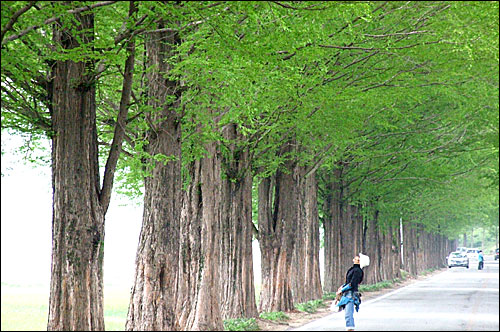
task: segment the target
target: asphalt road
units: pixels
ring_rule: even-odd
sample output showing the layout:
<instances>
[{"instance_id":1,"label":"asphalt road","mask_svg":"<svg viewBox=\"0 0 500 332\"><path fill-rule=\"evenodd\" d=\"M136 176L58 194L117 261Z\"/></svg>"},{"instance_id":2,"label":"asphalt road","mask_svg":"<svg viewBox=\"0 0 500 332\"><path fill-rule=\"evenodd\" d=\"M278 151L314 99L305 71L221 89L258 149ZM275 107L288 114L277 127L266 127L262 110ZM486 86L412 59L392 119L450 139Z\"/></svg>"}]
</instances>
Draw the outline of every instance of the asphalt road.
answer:
<instances>
[{"instance_id":1,"label":"asphalt road","mask_svg":"<svg viewBox=\"0 0 500 332\"><path fill-rule=\"evenodd\" d=\"M479 271L475 262L471 261L470 268L460 267L454 267L431 277L362 303L358 312L353 313L357 331L499 331L499 263L490 255L486 255L484 269ZM345 329L344 310L307 324L294 330L299 331L340 331Z\"/></svg>"}]
</instances>

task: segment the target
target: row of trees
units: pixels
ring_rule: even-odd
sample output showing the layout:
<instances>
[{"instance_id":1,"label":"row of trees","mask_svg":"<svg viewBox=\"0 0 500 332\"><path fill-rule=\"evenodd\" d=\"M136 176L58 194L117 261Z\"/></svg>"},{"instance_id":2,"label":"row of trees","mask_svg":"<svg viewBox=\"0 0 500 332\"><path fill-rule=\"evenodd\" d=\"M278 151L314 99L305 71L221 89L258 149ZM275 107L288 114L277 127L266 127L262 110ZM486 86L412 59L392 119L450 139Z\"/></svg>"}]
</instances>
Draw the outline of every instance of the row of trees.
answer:
<instances>
[{"instance_id":1,"label":"row of trees","mask_svg":"<svg viewBox=\"0 0 500 332\"><path fill-rule=\"evenodd\" d=\"M438 259L454 247L452 240L472 223L498 224L498 2L223 2L106 1L98 2L13 1L2 5L2 128L30 134L30 148L44 136L52 140L53 226L52 271L48 330L103 330L103 273L105 217L115 182L122 193L144 196L144 211L136 261L136 272L126 325L127 330L221 330L223 318L256 316L258 311L288 311L296 304L336 289L353 255L363 250L375 260L367 272L370 283L400 275L400 219L403 223L405 268L411 272L442 264ZM258 238L262 254L262 289L257 307L253 282L251 238ZM324 229L325 281L322 287L319 272L320 225Z\"/></svg>"}]
</instances>

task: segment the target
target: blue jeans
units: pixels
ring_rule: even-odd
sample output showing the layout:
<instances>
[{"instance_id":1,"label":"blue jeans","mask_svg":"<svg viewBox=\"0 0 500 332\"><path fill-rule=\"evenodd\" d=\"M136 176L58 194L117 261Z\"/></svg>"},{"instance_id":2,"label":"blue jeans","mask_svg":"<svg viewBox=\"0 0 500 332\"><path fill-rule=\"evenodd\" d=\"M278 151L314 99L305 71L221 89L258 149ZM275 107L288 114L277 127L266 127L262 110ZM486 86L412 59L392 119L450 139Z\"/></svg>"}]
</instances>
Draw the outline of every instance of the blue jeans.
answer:
<instances>
[{"instance_id":1,"label":"blue jeans","mask_svg":"<svg viewBox=\"0 0 500 332\"><path fill-rule=\"evenodd\" d=\"M346 327L350 327L355 328L353 315L354 311L354 301L350 301L350 302L346 304L345 309L345 315ZM352 291L348 291L345 295L346 297L351 298L353 297L353 295Z\"/></svg>"}]
</instances>

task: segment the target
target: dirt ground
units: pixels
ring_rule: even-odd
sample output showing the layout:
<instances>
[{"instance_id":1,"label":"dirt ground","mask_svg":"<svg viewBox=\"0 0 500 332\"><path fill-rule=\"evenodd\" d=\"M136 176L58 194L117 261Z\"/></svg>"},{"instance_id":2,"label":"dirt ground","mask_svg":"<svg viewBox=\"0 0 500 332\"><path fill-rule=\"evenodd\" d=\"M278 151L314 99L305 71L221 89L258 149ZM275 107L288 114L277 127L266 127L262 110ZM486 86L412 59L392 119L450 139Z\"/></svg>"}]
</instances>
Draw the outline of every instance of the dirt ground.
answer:
<instances>
[{"instance_id":1,"label":"dirt ground","mask_svg":"<svg viewBox=\"0 0 500 332\"><path fill-rule=\"evenodd\" d=\"M321 318L331 314L330 307L332 300L328 300L324 302L327 306L317 309L316 313L307 313L296 310L290 312L286 312L286 314L290 319L285 322L277 322L258 318L257 323L261 331L284 331L302 326L310 322ZM366 292L362 292L362 302L365 302L369 300L408 285L417 281L420 281L446 270L444 268L435 271L424 276L412 277L408 277L408 279L397 284L390 288L386 288L378 291ZM363 303L361 305L362 308Z\"/></svg>"}]
</instances>

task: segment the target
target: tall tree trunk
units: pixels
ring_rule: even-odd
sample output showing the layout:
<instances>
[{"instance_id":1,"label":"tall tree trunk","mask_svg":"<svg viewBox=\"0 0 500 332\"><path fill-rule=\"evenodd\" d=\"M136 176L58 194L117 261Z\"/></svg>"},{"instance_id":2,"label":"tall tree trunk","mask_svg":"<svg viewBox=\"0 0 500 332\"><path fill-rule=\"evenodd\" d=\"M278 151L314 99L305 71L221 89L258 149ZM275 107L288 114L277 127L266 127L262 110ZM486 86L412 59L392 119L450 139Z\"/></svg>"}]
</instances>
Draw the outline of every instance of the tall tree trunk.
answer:
<instances>
[{"instance_id":1,"label":"tall tree trunk","mask_svg":"<svg viewBox=\"0 0 500 332\"><path fill-rule=\"evenodd\" d=\"M305 179L305 170L301 166L300 179L300 194L297 232L292 263L292 280L293 298L295 303L299 303L304 302L322 297L322 292L319 262L319 248L320 250L318 211L317 202L317 185L315 173L311 174Z\"/></svg>"},{"instance_id":2,"label":"tall tree trunk","mask_svg":"<svg viewBox=\"0 0 500 332\"><path fill-rule=\"evenodd\" d=\"M399 267L399 263L400 257L398 253L398 248L396 244L398 243L399 236L396 230L391 226L387 226L382 232L381 239L382 237L381 250L381 258L380 267L382 271L382 280L391 280L395 278L400 276Z\"/></svg>"},{"instance_id":3,"label":"tall tree trunk","mask_svg":"<svg viewBox=\"0 0 500 332\"><path fill-rule=\"evenodd\" d=\"M177 95L173 102L167 103L168 97L175 95L178 83L164 78L169 69L166 61L172 54L172 49L178 37L170 32L157 32L148 35L146 45L148 67L156 69L147 72L146 77L148 84L148 104L153 110L149 116L152 127L146 138L148 144L145 149L151 155L162 155L174 158L170 162L155 161L152 167L152 176L145 179L144 209L142 226L136 258L136 270L134 284L132 289L126 325L126 330L167 330L178 329L175 307L177 276L179 252L179 233L181 201L181 138L180 120L175 109L178 105L180 96Z\"/></svg>"},{"instance_id":4,"label":"tall tree trunk","mask_svg":"<svg viewBox=\"0 0 500 332\"><path fill-rule=\"evenodd\" d=\"M221 284L219 274L220 261L221 209L221 164L220 157L217 153L216 143L209 143L207 146L208 156L192 163L188 167L190 178L190 183L183 199L183 205L181 215L181 247L179 265L179 275L177 305L177 311L179 315L179 325L182 330L223 330L223 324L220 306Z\"/></svg>"},{"instance_id":5,"label":"tall tree trunk","mask_svg":"<svg viewBox=\"0 0 500 332\"><path fill-rule=\"evenodd\" d=\"M222 180L221 246L220 250L221 256L220 272L221 290L221 312L223 319L243 317L256 317L258 314L255 299L255 294L253 270L252 241L252 176L250 169L249 153L247 149L242 151L236 144L240 137L235 124L229 124L224 131L224 137L230 141L229 154L223 160L225 176Z\"/></svg>"},{"instance_id":6,"label":"tall tree trunk","mask_svg":"<svg viewBox=\"0 0 500 332\"><path fill-rule=\"evenodd\" d=\"M371 259L370 266L366 268L365 273L364 284L373 284L381 281L382 279L381 273L382 259L380 252L381 245L380 232L378 224L378 219L379 211L375 211L373 218L367 218L365 231L365 235L366 241L364 254L368 255Z\"/></svg>"},{"instance_id":7,"label":"tall tree trunk","mask_svg":"<svg viewBox=\"0 0 500 332\"><path fill-rule=\"evenodd\" d=\"M392 279L397 278L401 278L401 252L400 247L401 239L401 235L399 227L399 223L397 226L392 228L392 242L391 249L392 271L393 269L392 275Z\"/></svg>"},{"instance_id":8,"label":"tall tree trunk","mask_svg":"<svg viewBox=\"0 0 500 332\"><path fill-rule=\"evenodd\" d=\"M176 310L179 315L179 323L181 330L186 330L188 320L192 310L192 304L197 295L198 288L199 274L202 269L201 261L202 253L201 249L202 227L202 211L201 180L201 161L197 160L188 165L188 171L190 180L187 190L183 194L181 215L180 234L179 272L177 301Z\"/></svg>"},{"instance_id":9,"label":"tall tree trunk","mask_svg":"<svg viewBox=\"0 0 500 332\"><path fill-rule=\"evenodd\" d=\"M331 175L328 192L330 197L326 200L331 204L327 208L329 218L325 218L324 224L325 230L324 236L325 240L324 260L325 262L325 278L324 285L326 292L335 292L339 286L344 282L344 275L341 268L342 264L341 256L342 250L342 239L341 226L343 222L344 206L343 198L344 190L342 180L342 167L333 171Z\"/></svg>"},{"instance_id":10,"label":"tall tree trunk","mask_svg":"<svg viewBox=\"0 0 500 332\"><path fill-rule=\"evenodd\" d=\"M297 167L298 173L298 198L297 213L296 220L297 218L296 238L293 253L291 267L291 283L293 302L296 304L306 302L306 286L305 282L306 268L306 241L308 222L306 215L305 198L306 195L303 176L305 175L305 169L301 166Z\"/></svg>"},{"instance_id":11,"label":"tall tree trunk","mask_svg":"<svg viewBox=\"0 0 500 332\"><path fill-rule=\"evenodd\" d=\"M481 246L481 248L484 248L485 246L485 229L483 226L482 231Z\"/></svg>"},{"instance_id":12,"label":"tall tree trunk","mask_svg":"<svg viewBox=\"0 0 500 332\"><path fill-rule=\"evenodd\" d=\"M52 127L54 132L52 143L53 218L52 225L52 256L50 297L49 301L48 330L104 330L103 303L103 278L104 210L99 202L100 186L98 163L96 117L95 88L91 74L92 61L80 62L58 60L55 64L53 71ZM74 28L78 37L72 34L72 29L63 29L57 26L54 30L54 42L66 49L72 49L80 46L78 39L86 43L93 41L94 15L87 12L84 16L76 14Z\"/></svg>"},{"instance_id":13,"label":"tall tree trunk","mask_svg":"<svg viewBox=\"0 0 500 332\"><path fill-rule=\"evenodd\" d=\"M346 271L353 265L353 257L360 252L362 243L362 222L360 222L358 208L348 202L344 196L348 194L347 188L343 188L339 204L341 207L339 210L337 231L340 239L339 264L337 267L337 287L344 283Z\"/></svg>"},{"instance_id":14,"label":"tall tree trunk","mask_svg":"<svg viewBox=\"0 0 500 332\"><path fill-rule=\"evenodd\" d=\"M475 246L474 237L474 229L472 226L471 230L470 245L470 247L474 247Z\"/></svg>"},{"instance_id":15,"label":"tall tree trunk","mask_svg":"<svg viewBox=\"0 0 500 332\"><path fill-rule=\"evenodd\" d=\"M305 180L304 196L305 222L305 255L304 253L305 266L303 271L305 274L304 279L305 301L322 298L323 293L321 285L321 280L319 264L319 250L320 246L319 235L318 206L318 200L317 196L318 188L318 184L316 180L316 173L314 172L309 175Z\"/></svg>"},{"instance_id":16,"label":"tall tree trunk","mask_svg":"<svg viewBox=\"0 0 500 332\"><path fill-rule=\"evenodd\" d=\"M497 224L495 234L495 247L498 248L499 248L499 237L498 235L499 231L499 227Z\"/></svg>"},{"instance_id":17,"label":"tall tree trunk","mask_svg":"<svg viewBox=\"0 0 500 332\"><path fill-rule=\"evenodd\" d=\"M416 242L416 238L415 233L416 233L414 225L410 223L405 223L403 229L404 247L403 249L405 270L409 272L410 274L415 275L417 274L416 253L417 253Z\"/></svg>"},{"instance_id":18,"label":"tall tree trunk","mask_svg":"<svg viewBox=\"0 0 500 332\"><path fill-rule=\"evenodd\" d=\"M323 204L322 208L323 212L323 226L324 236L323 234L324 242L324 259L323 290L326 292L331 292L336 291L335 285L333 284L332 273L334 269L332 265L333 264L334 246L332 245L333 223L331 212L331 206L333 198L332 187L333 187L332 180L332 176L330 172L322 172L321 174L323 178L325 186L323 191L319 192L323 197Z\"/></svg>"},{"instance_id":19,"label":"tall tree trunk","mask_svg":"<svg viewBox=\"0 0 500 332\"><path fill-rule=\"evenodd\" d=\"M297 179L295 164L288 160L285 164L288 170L287 174L280 170L275 174L274 191L274 201L272 196L273 187L271 179L263 179L259 185L259 239L261 251L262 273L262 288L260 298L259 311L267 312L276 311L289 311L294 309L291 284L291 267L295 235L297 228L297 210L298 202ZM291 151L291 144L282 149L285 153Z\"/></svg>"}]
</instances>

